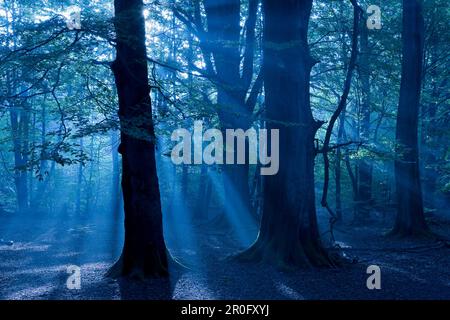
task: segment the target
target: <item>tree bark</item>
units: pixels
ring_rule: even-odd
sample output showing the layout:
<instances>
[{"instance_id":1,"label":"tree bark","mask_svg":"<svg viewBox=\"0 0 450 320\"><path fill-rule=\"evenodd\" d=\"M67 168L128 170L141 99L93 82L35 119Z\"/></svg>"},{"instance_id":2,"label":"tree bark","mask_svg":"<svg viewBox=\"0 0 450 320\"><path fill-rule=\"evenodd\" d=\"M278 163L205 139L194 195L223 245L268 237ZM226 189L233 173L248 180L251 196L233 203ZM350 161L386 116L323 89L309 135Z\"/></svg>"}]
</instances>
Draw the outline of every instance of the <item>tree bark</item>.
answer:
<instances>
[{"instance_id":1,"label":"tree bark","mask_svg":"<svg viewBox=\"0 0 450 320\"><path fill-rule=\"evenodd\" d=\"M360 18L362 10L357 3L356 0L352 0L351 2L353 6L353 29L352 38L351 53L344 83L343 92L339 100L338 106L331 117L326 131L322 149L319 151L323 154L324 166L324 180L322 197L321 202L322 207L326 208L330 215L330 232L333 241L333 225L338 219L336 215L328 204L329 174L329 159L328 154L330 151L330 146L329 146L334 125L346 107L347 99L350 91L353 72L355 68L358 51L358 41ZM340 134L344 135L345 129L342 125Z\"/></svg>"},{"instance_id":2,"label":"tree bark","mask_svg":"<svg viewBox=\"0 0 450 320\"><path fill-rule=\"evenodd\" d=\"M117 149L119 139L118 134L116 130L112 130L110 138L111 144L112 171L112 178L111 201L111 207L113 211L113 216L116 220L120 215L121 198L120 189L120 170L119 155Z\"/></svg>"},{"instance_id":3,"label":"tree bark","mask_svg":"<svg viewBox=\"0 0 450 320\"><path fill-rule=\"evenodd\" d=\"M195 205L194 216L197 218L204 219L207 217L208 213L208 204L206 200L206 194L210 183L208 173L208 166L202 163L201 167L200 178L197 197Z\"/></svg>"},{"instance_id":4,"label":"tree bark","mask_svg":"<svg viewBox=\"0 0 450 320\"><path fill-rule=\"evenodd\" d=\"M256 98L262 87L262 77L258 77L252 84L254 69L255 28L257 19L257 11L259 0L248 0L248 13L244 29L240 28L241 10L241 0L203 0L206 16L207 31L203 24L201 17L200 1L193 1L193 14L189 15L185 11L174 8L175 15L188 26L190 30L194 31L200 40L200 46L206 66L206 75L215 85L217 89L217 105L219 121L222 130L239 128L245 130L251 127L252 123L251 117L256 103ZM239 212L254 217L254 209L251 204L249 184L249 165L226 165L222 170L225 194L234 194L239 205ZM241 30L244 35L245 49L242 57L240 52Z\"/></svg>"},{"instance_id":5,"label":"tree bark","mask_svg":"<svg viewBox=\"0 0 450 320\"><path fill-rule=\"evenodd\" d=\"M166 246L164 241L160 197L155 157L155 140L151 105L145 42L145 33L142 0L115 0L115 26L117 39L116 52L116 59L112 64L119 100L119 113L121 132L121 142L119 148L122 158L122 178L121 182L124 202L125 222L125 240L122 254L119 260L110 270L109 275L114 276L129 275L141 278L148 276L168 276L168 267Z\"/></svg>"},{"instance_id":6,"label":"tree bark","mask_svg":"<svg viewBox=\"0 0 450 320\"><path fill-rule=\"evenodd\" d=\"M245 102L253 72L253 64L245 68L242 80L240 74L240 66L241 60L239 47L240 35L240 0L204 0L205 10L207 15L209 46L214 58L214 64L217 71L217 96L218 114L222 130L240 128L246 131L251 125L250 119L252 112L246 106ZM223 169L225 194L237 196L236 200L240 205L239 211L244 211L240 214L254 213L250 200L249 177L248 165L226 165ZM253 58L253 46L246 48L247 59ZM254 22L256 18L256 10L253 22L249 27L254 30ZM248 37L247 46L254 43ZM250 5L255 5L256 1L252 0Z\"/></svg>"},{"instance_id":7,"label":"tree bark","mask_svg":"<svg viewBox=\"0 0 450 320\"><path fill-rule=\"evenodd\" d=\"M336 221L342 221L342 200L341 196L342 192L341 175L341 170L342 154L341 147L336 148L335 165L335 190L336 196L335 194L336 212ZM339 124L337 136L337 144L342 143L345 124L345 108L339 117Z\"/></svg>"},{"instance_id":8,"label":"tree bark","mask_svg":"<svg viewBox=\"0 0 450 320\"><path fill-rule=\"evenodd\" d=\"M313 119L310 103L310 72L314 62L310 55L307 39L308 25L313 0L306 1L295 0L289 1L265 0L263 6L265 22L264 31L264 60L263 64L267 123L267 129L279 129L279 171L276 175L264 176L264 201L261 225L258 237L253 246L239 256L242 260L264 261L280 266L329 266L334 264L321 243L316 217L314 178L314 161L315 155L314 138L320 124Z\"/></svg>"},{"instance_id":9,"label":"tree bark","mask_svg":"<svg viewBox=\"0 0 450 320\"><path fill-rule=\"evenodd\" d=\"M18 111L14 110L15 107L10 107L10 117L12 132L12 137L14 149L14 179L17 198L18 210L22 212L28 210L28 192L27 177L28 149L29 117L29 113L28 109L23 107Z\"/></svg>"},{"instance_id":10,"label":"tree bark","mask_svg":"<svg viewBox=\"0 0 450 320\"><path fill-rule=\"evenodd\" d=\"M38 180L38 184L37 189L33 197L30 201L35 210L40 208L43 196L45 194L47 185L48 185L49 174L47 170L48 169L46 145L46 136L47 132L46 127L46 108L45 95L44 98L44 103L42 103L41 120L41 130L40 137L42 149L40 154L40 158Z\"/></svg>"},{"instance_id":11,"label":"tree bark","mask_svg":"<svg viewBox=\"0 0 450 320\"><path fill-rule=\"evenodd\" d=\"M418 148L418 119L421 88L421 80L424 33L424 25L421 1L417 0L403 0L403 23L402 40L403 48L402 69L399 104L397 117L396 134L396 151L395 170L397 205L397 215L392 234L403 236L413 236L428 233L428 228L424 218L422 194L419 169Z\"/></svg>"},{"instance_id":12,"label":"tree bark","mask_svg":"<svg viewBox=\"0 0 450 320\"><path fill-rule=\"evenodd\" d=\"M77 180L76 200L75 209L77 215L81 215L81 198L82 188L83 168L83 163L80 162L78 165ZM84 152L83 151L83 138L79 138L80 146L80 153Z\"/></svg>"},{"instance_id":13,"label":"tree bark","mask_svg":"<svg viewBox=\"0 0 450 320\"><path fill-rule=\"evenodd\" d=\"M445 136L441 134L442 130L439 122L438 113L438 102L440 98L440 93L444 92L442 82L439 86L439 75L436 67L432 67L425 78L429 81L431 89L431 100L428 104L423 102L422 107L421 151L423 160L422 164L424 187L424 206L430 208L435 208L437 204L436 198L438 189L437 184L439 177L438 163L441 157L440 147L446 145L443 141ZM435 65L439 62L436 58L436 50L437 46L434 42L434 37L429 40L431 48L430 59L429 65ZM438 33L433 30L433 34ZM428 69L425 65L423 69ZM444 79L443 83L447 82Z\"/></svg>"},{"instance_id":14,"label":"tree bark","mask_svg":"<svg viewBox=\"0 0 450 320\"><path fill-rule=\"evenodd\" d=\"M364 24L361 29L361 49L360 60L358 66L358 71L360 76L362 89L361 121L360 130L360 137L362 142L367 143L370 139L370 117L371 111L370 88L370 65L368 39L368 29ZM366 157L360 160L358 164L358 175L359 179L358 188L357 211L357 220L363 222L367 220L370 214L372 182L372 174L373 168L371 160Z\"/></svg>"},{"instance_id":15,"label":"tree bark","mask_svg":"<svg viewBox=\"0 0 450 320\"><path fill-rule=\"evenodd\" d=\"M17 208L19 212L28 210L28 196L27 173L26 171L28 162L28 142L30 115L30 108L26 101L22 101L13 98L9 102L9 107L11 131L14 155L14 179L17 204ZM12 2L11 11L11 19L7 19L5 27L7 31L12 33L11 42L6 44L11 45L13 50L17 50L17 36L16 23L20 21L21 13L18 7ZM20 87L19 76L22 71L20 68L14 68L6 71L7 95L11 97L17 93L16 90Z\"/></svg>"}]
</instances>

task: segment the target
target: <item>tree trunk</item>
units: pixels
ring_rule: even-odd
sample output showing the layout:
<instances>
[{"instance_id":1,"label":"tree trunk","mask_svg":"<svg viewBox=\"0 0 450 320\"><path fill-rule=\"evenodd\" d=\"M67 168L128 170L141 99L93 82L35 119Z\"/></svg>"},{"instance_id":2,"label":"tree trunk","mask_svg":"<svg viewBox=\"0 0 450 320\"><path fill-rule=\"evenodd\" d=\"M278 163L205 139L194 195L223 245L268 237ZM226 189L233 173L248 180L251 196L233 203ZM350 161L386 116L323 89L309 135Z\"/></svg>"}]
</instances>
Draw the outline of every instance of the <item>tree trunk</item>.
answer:
<instances>
[{"instance_id":1,"label":"tree trunk","mask_svg":"<svg viewBox=\"0 0 450 320\"><path fill-rule=\"evenodd\" d=\"M11 99L8 104L10 111L11 132L13 145L14 157L14 179L18 211L26 211L28 208L28 191L26 167L28 163L28 141L30 114L30 109L26 101L20 102L20 99ZM7 32L11 32L11 43L7 43L8 47L10 44L13 50L17 50L17 38L16 22L20 20L21 14L20 10L13 1L11 8L11 19L7 19L5 27ZM21 70L20 68L14 68L6 71L7 96L11 97L16 94L17 88L20 88L19 77Z\"/></svg>"},{"instance_id":2,"label":"tree trunk","mask_svg":"<svg viewBox=\"0 0 450 320\"><path fill-rule=\"evenodd\" d=\"M89 150L89 157L90 161L89 165L88 178L86 182L85 200L86 202L84 212L84 217L86 217L92 212L93 192L93 185L94 164L95 166L94 157L94 137L95 136L91 135L91 138Z\"/></svg>"},{"instance_id":3,"label":"tree trunk","mask_svg":"<svg viewBox=\"0 0 450 320\"><path fill-rule=\"evenodd\" d=\"M361 122L360 127L360 138L364 143L368 143L370 139L370 116L371 112L370 89L370 68L369 64L370 60L369 56L368 37L368 29L364 24L361 29L361 48L360 61L358 65L358 71L360 76L362 88ZM373 168L371 160L366 156L358 162L358 173L359 181L358 185L357 220L361 222L365 221L369 218L371 202L372 178L372 172ZM363 22L365 25L365 20Z\"/></svg>"},{"instance_id":4,"label":"tree trunk","mask_svg":"<svg viewBox=\"0 0 450 320\"><path fill-rule=\"evenodd\" d=\"M438 164L440 156L439 155L441 146L446 145L446 143L442 141L445 136L441 134L442 130L437 116L439 96L441 92L445 91L438 83L438 74L436 67L432 67L428 74L428 77L426 77L431 85L431 100L429 104L422 104L422 119L421 142L422 149L420 150L423 156L422 169L423 169L424 183L424 206L430 208L435 208L437 204L436 202L437 190L437 182L439 177ZM429 65L434 65L438 63L435 57L436 55L436 46L431 39L430 41L432 46Z\"/></svg>"},{"instance_id":5,"label":"tree trunk","mask_svg":"<svg viewBox=\"0 0 450 320\"><path fill-rule=\"evenodd\" d=\"M344 112L346 108L347 99L350 92L353 71L356 65L356 60L358 52L358 39L360 19L362 10L357 3L356 0L351 1L353 8L353 29L352 38L351 53L344 82L343 92L339 99L338 105L336 109L333 113L329 121L322 148L318 152L322 153L324 161L324 180L322 197L321 202L322 207L326 208L330 215L330 228L331 240L334 241L333 229L333 225L338 219L336 215L329 205L327 200L329 185L329 170L330 164L328 154L330 150L330 143L334 125L340 116L342 112ZM342 125L338 134L344 135L345 129Z\"/></svg>"},{"instance_id":6,"label":"tree trunk","mask_svg":"<svg viewBox=\"0 0 450 320\"><path fill-rule=\"evenodd\" d=\"M334 166L335 172L335 191L336 217L336 221L342 221L342 194L341 171L342 151L339 146L336 150L335 162ZM340 22L340 26L341 30L340 35L340 41L342 42L341 51L342 61L344 66L343 73L345 78L348 63L347 58L347 45L345 39L345 24L343 18ZM337 136L337 144L341 144L345 127L345 111L344 109L339 118L339 124ZM339 13L340 17L343 17L344 5L343 1L339 3ZM339 95L337 98L340 99Z\"/></svg>"},{"instance_id":7,"label":"tree trunk","mask_svg":"<svg viewBox=\"0 0 450 320\"><path fill-rule=\"evenodd\" d=\"M77 180L76 199L76 204L75 209L77 216L81 215L81 198L82 188L83 168L83 163L80 162L78 165ZM80 153L84 152L83 151L83 138L80 138Z\"/></svg>"},{"instance_id":8,"label":"tree trunk","mask_svg":"<svg viewBox=\"0 0 450 320\"><path fill-rule=\"evenodd\" d=\"M342 195L341 173L342 151L340 147L336 148L335 165L335 190L336 196L335 194L336 210L336 217L337 221L342 221L342 202L341 193ZM344 134L345 122L346 113L344 109L339 117L339 124L337 136L337 144L342 143Z\"/></svg>"},{"instance_id":9,"label":"tree trunk","mask_svg":"<svg viewBox=\"0 0 450 320\"><path fill-rule=\"evenodd\" d=\"M208 30L213 40L211 50L213 54L219 85L217 86L218 94L217 102L218 106L218 114L222 130L240 128L246 131L251 125L249 120L250 114L245 108L245 97L246 91L240 86L240 54L239 50L240 28L240 0L221 0L217 1L205 0L205 7L208 19ZM225 165L222 172L224 176L224 192L228 195L235 195L235 201L240 204L238 209L240 214L248 214L252 212L248 182L249 174L247 165Z\"/></svg>"},{"instance_id":10,"label":"tree trunk","mask_svg":"<svg viewBox=\"0 0 450 320\"><path fill-rule=\"evenodd\" d=\"M32 206L36 209L40 208L42 199L46 191L46 188L48 184L48 170L47 172L48 164L46 158L48 157L45 145L46 145L46 133L47 135L46 128L46 108L45 95L43 104L42 102L41 123L41 135L40 133L41 146L43 146L40 156L39 170L38 179L38 184L36 192L31 201Z\"/></svg>"},{"instance_id":11,"label":"tree trunk","mask_svg":"<svg viewBox=\"0 0 450 320\"><path fill-rule=\"evenodd\" d=\"M395 165L396 190L397 198L397 215L392 234L403 236L420 235L429 232L424 218L423 205L419 170L418 147L418 120L421 85L422 59L424 35L424 23L422 13L422 6L419 0L403 0L403 25L402 38L403 48L402 69L399 104L397 117L396 134L396 141L397 145Z\"/></svg>"},{"instance_id":12,"label":"tree trunk","mask_svg":"<svg viewBox=\"0 0 450 320\"><path fill-rule=\"evenodd\" d=\"M12 132L12 137L14 148L14 164L15 166L14 177L17 199L18 210L22 212L28 210L28 192L27 177L28 149L29 117L29 110L23 106L18 112L14 107L10 107L10 117Z\"/></svg>"},{"instance_id":13,"label":"tree trunk","mask_svg":"<svg viewBox=\"0 0 450 320\"><path fill-rule=\"evenodd\" d=\"M121 129L121 142L119 148L122 158L122 189L124 202L125 222L125 240L121 258L110 270L109 275L114 276L129 275L141 278L148 276L168 276L168 267L166 246L164 241L160 197L155 157L155 140L150 95L150 89L148 83L148 72L145 42L145 33L142 0L115 0L115 26L117 38L116 53L116 59L112 64L119 100L119 114Z\"/></svg>"},{"instance_id":14,"label":"tree trunk","mask_svg":"<svg viewBox=\"0 0 450 320\"><path fill-rule=\"evenodd\" d=\"M241 0L203 0L207 19L207 32L202 31L200 36L203 55L210 66L207 71L214 80L217 90L217 97L218 115L221 128L225 133L225 129L240 129L247 130L252 126L251 117L256 101L246 97L251 88L252 98L260 91L263 81L255 81L252 88L255 36L255 28L257 17L258 0L250 0L244 33L245 37L245 49L242 58L240 52L241 29L240 25L241 13ZM249 184L249 165L226 165L222 170L225 194L235 195L235 202L239 204L238 213L254 218L254 210L251 204ZM212 69L211 55L213 56L216 72ZM197 28L202 23L197 21ZM243 65L241 74L241 60Z\"/></svg>"},{"instance_id":15,"label":"tree trunk","mask_svg":"<svg viewBox=\"0 0 450 320\"><path fill-rule=\"evenodd\" d=\"M34 185L35 163L36 161L34 152L31 152L31 158L30 160L31 164L29 168L28 175L28 202L30 206L32 201L34 197ZM35 143L36 121L36 113L33 112L32 115L33 119L31 123L31 130L29 130L30 134L28 135L30 136L29 141L29 146L32 146L31 148L29 147L29 149L34 149Z\"/></svg>"},{"instance_id":16,"label":"tree trunk","mask_svg":"<svg viewBox=\"0 0 450 320\"><path fill-rule=\"evenodd\" d=\"M201 167L200 178L197 197L195 205L194 216L197 218L203 219L207 217L208 213L208 210L206 200L206 193L208 186L209 182L208 171L208 166L202 163Z\"/></svg>"},{"instance_id":17,"label":"tree trunk","mask_svg":"<svg viewBox=\"0 0 450 320\"><path fill-rule=\"evenodd\" d=\"M118 219L120 212L121 199L120 188L120 168L118 150L117 148L119 140L118 134L116 130L112 130L110 138L111 140L111 146L112 168L112 180L111 201L111 205L113 212L113 217Z\"/></svg>"},{"instance_id":18,"label":"tree trunk","mask_svg":"<svg viewBox=\"0 0 450 320\"><path fill-rule=\"evenodd\" d=\"M264 60L263 64L267 122L267 129L279 129L279 171L276 175L264 176L264 199L262 219L258 238L252 247L239 256L243 259L264 261L280 266L329 266L334 264L321 244L316 217L314 178L314 160L315 156L314 139L317 129L321 126L313 118L310 105L309 83L311 69L314 63L310 55L307 39L308 25L312 1L296 0L290 1L264 0L264 10L265 23L264 30Z\"/></svg>"}]
</instances>

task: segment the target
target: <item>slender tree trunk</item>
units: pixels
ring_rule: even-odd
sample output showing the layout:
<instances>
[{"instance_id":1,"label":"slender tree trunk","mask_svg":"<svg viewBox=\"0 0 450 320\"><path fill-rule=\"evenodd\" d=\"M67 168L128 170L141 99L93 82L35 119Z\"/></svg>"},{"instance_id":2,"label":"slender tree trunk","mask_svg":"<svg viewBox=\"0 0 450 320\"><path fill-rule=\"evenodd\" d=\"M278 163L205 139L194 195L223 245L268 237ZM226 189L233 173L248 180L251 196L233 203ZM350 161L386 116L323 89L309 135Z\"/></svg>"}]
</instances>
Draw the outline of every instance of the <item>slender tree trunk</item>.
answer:
<instances>
[{"instance_id":1,"label":"slender tree trunk","mask_svg":"<svg viewBox=\"0 0 450 320\"><path fill-rule=\"evenodd\" d=\"M341 181L341 169L342 151L339 146L336 150L336 154L334 167L335 171L335 192L336 214L336 220L341 222L342 218L342 201L341 196L342 192ZM343 72L345 78L348 63L347 58L347 45L345 39L345 25L343 17L344 7L344 1L339 2L339 14L342 19L340 25L341 30L340 31L341 51L342 61L344 67ZM339 117L339 124L337 138L337 144L341 143L343 137L345 121L345 109Z\"/></svg>"},{"instance_id":2,"label":"slender tree trunk","mask_svg":"<svg viewBox=\"0 0 450 320\"><path fill-rule=\"evenodd\" d=\"M35 154L34 151L31 155L31 165L28 172L28 203L31 204L32 200L34 197L34 188L35 160ZM34 147L35 143L35 139L36 117L36 113L32 113L33 115L33 120L31 123L31 128L30 139L29 144Z\"/></svg>"},{"instance_id":3,"label":"slender tree trunk","mask_svg":"<svg viewBox=\"0 0 450 320\"><path fill-rule=\"evenodd\" d=\"M348 65L346 71L342 95L340 96L338 105L331 117L326 131L322 149L318 151L322 153L324 161L324 180L322 197L321 202L322 207L326 208L330 215L330 228L331 240L334 241L333 228L334 223L338 220L338 218L329 205L327 198L329 186L329 159L328 154L330 150L330 143L334 125L342 113L346 108L348 96L350 92L353 71L356 65L356 61L358 53L358 42L360 19L362 10L357 3L356 0L351 1L353 8L353 27L352 38L351 53ZM343 125L338 134L344 135L345 129Z\"/></svg>"},{"instance_id":4,"label":"slender tree trunk","mask_svg":"<svg viewBox=\"0 0 450 320\"><path fill-rule=\"evenodd\" d=\"M78 164L77 181L76 197L76 201L75 210L77 215L81 215L81 199L82 187L83 169L83 165L81 162ZM83 152L83 138L80 138L80 152Z\"/></svg>"},{"instance_id":5,"label":"slender tree trunk","mask_svg":"<svg viewBox=\"0 0 450 320\"><path fill-rule=\"evenodd\" d=\"M358 71L360 76L362 87L361 123L360 128L360 138L364 143L368 143L370 140L370 117L371 111L370 88L370 64L368 38L368 29L364 24L361 29L361 49L360 60L358 66ZM358 175L359 179L358 188L357 219L360 221L365 221L369 218L371 202L372 178L372 172L373 168L371 160L366 157L360 160L358 164Z\"/></svg>"},{"instance_id":6,"label":"slender tree trunk","mask_svg":"<svg viewBox=\"0 0 450 320\"><path fill-rule=\"evenodd\" d=\"M124 202L125 222L125 240L121 258L110 270L109 276L131 275L140 278L147 276L168 276L167 252L164 240L160 196L155 157L155 141L152 113L145 42L145 33L142 0L115 0L115 25L117 38L116 53L116 59L112 64L119 100L119 115L121 127L121 142L119 148L122 158L122 189Z\"/></svg>"},{"instance_id":7,"label":"slender tree trunk","mask_svg":"<svg viewBox=\"0 0 450 320\"><path fill-rule=\"evenodd\" d=\"M36 192L34 196L31 201L32 205L36 208L40 208L42 198L46 190L45 190L48 183L48 172L47 170L48 164L46 159L48 155L45 149L46 143L46 117L45 96L44 98L44 103L42 103L41 120L41 127L40 142L43 147L41 151L40 158L39 168L38 183Z\"/></svg>"},{"instance_id":8,"label":"slender tree trunk","mask_svg":"<svg viewBox=\"0 0 450 320\"><path fill-rule=\"evenodd\" d=\"M329 266L334 264L321 244L316 217L314 177L314 160L315 156L314 137L320 124L313 119L310 103L310 72L314 62L310 55L307 39L308 27L312 1L298 0L288 1L264 0L264 57L263 68L264 72L267 125L268 130L279 129L279 171L276 175L264 176L264 204L260 231L257 239L252 247L239 256L243 259L265 261L280 266Z\"/></svg>"},{"instance_id":9,"label":"slender tree trunk","mask_svg":"<svg viewBox=\"0 0 450 320\"><path fill-rule=\"evenodd\" d=\"M341 196L342 192L341 187L341 173L342 151L340 147L336 148L335 169L335 190L336 196L335 194L336 204L336 217L337 221L342 221L342 200ZM345 123L345 119L346 113L344 109L339 117L339 124L337 136L337 144L342 143L343 139Z\"/></svg>"},{"instance_id":10,"label":"slender tree trunk","mask_svg":"<svg viewBox=\"0 0 450 320\"><path fill-rule=\"evenodd\" d=\"M443 135L439 133L442 129L437 118L439 95L442 91L438 83L438 75L436 67L432 67L427 78L431 85L431 101L428 105L423 103L422 108L422 119L421 142L423 158L424 160L422 164L424 179L424 206L432 208L436 206L436 201L437 181L439 177L439 173L437 169L439 158L439 153L435 151L440 149L438 148L446 143L440 144L439 141ZM435 64L435 47L433 47L430 57L430 64Z\"/></svg>"},{"instance_id":11,"label":"slender tree trunk","mask_svg":"<svg viewBox=\"0 0 450 320\"><path fill-rule=\"evenodd\" d=\"M423 204L419 169L418 148L418 120L421 83L422 61L424 34L424 25L421 1L417 0L403 0L403 21L402 42L403 46L402 71L398 112L397 116L396 137L397 148L396 152L395 169L397 204L397 214L395 223L392 233L402 236L411 236L427 233L428 229L424 217Z\"/></svg>"},{"instance_id":12,"label":"slender tree trunk","mask_svg":"<svg viewBox=\"0 0 450 320\"><path fill-rule=\"evenodd\" d=\"M94 164L95 166L94 157L94 137L95 136L91 135L91 138L89 150L89 156L90 160L89 165L88 178L86 182L86 188L85 195L86 203L84 212L84 216L87 217L90 213L92 211L93 193L93 185Z\"/></svg>"},{"instance_id":13,"label":"slender tree trunk","mask_svg":"<svg viewBox=\"0 0 450 320\"><path fill-rule=\"evenodd\" d=\"M28 135L30 114L26 101L20 103L14 99L9 100L9 108L12 140L13 144L14 160L14 179L18 211L26 211L28 208L28 190L26 166L28 162ZM16 23L20 20L21 14L20 9L14 1L10 2L11 15L11 19L6 19L6 30L11 33L11 43L9 43L14 51L17 49L17 42L18 38L16 32ZM20 86L18 79L19 77L20 69L15 68L7 71L6 75L7 89L8 96L12 96L16 93L16 89Z\"/></svg>"},{"instance_id":14,"label":"slender tree trunk","mask_svg":"<svg viewBox=\"0 0 450 320\"><path fill-rule=\"evenodd\" d=\"M27 181L28 172L29 150L29 136L30 114L30 109L28 105L26 105L21 112L20 127L21 125L21 137L20 137L22 145L21 154L21 164L20 166L22 171L20 174L20 184L21 194L19 202L24 210L28 209L28 205L29 191ZM24 104L27 104L25 101Z\"/></svg>"},{"instance_id":15,"label":"slender tree trunk","mask_svg":"<svg viewBox=\"0 0 450 320\"><path fill-rule=\"evenodd\" d=\"M208 166L202 163L201 167L200 178L197 197L195 207L194 214L195 216L200 218L204 218L207 216L206 199L205 197L209 182L208 173Z\"/></svg>"},{"instance_id":16,"label":"slender tree trunk","mask_svg":"<svg viewBox=\"0 0 450 320\"><path fill-rule=\"evenodd\" d=\"M27 173L26 168L28 161L28 148L29 114L28 110L22 109L18 111L13 107L10 108L10 117L12 132L12 137L14 148L14 161L15 169L14 180L16 189L17 203L19 211L26 211L28 208L28 196Z\"/></svg>"}]
</instances>

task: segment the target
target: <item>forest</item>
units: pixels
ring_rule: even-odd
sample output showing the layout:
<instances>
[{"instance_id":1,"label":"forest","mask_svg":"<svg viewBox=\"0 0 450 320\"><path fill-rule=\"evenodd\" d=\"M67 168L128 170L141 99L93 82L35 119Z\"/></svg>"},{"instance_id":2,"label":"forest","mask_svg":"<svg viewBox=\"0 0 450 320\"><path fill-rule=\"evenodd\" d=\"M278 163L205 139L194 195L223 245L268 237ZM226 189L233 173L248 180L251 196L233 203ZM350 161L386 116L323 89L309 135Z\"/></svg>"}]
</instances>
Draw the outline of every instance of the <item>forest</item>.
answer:
<instances>
[{"instance_id":1,"label":"forest","mask_svg":"<svg viewBox=\"0 0 450 320\"><path fill-rule=\"evenodd\" d=\"M450 299L450 131L450 1L444 0L77 0L0 0L0 300L99 300L285 300Z\"/></svg>"}]
</instances>

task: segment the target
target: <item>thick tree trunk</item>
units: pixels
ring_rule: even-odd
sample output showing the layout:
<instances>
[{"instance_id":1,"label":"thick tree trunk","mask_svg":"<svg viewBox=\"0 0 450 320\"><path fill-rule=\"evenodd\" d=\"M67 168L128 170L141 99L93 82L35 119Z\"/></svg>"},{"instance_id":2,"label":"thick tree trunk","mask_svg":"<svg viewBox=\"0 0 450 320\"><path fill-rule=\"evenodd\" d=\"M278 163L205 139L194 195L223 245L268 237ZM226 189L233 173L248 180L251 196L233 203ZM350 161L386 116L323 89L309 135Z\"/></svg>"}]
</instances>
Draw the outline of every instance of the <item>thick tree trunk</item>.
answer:
<instances>
[{"instance_id":1,"label":"thick tree trunk","mask_svg":"<svg viewBox=\"0 0 450 320\"><path fill-rule=\"evenodd\" d=\"M240 255L241 259L260 260L280 266L329 266L334 264L321 244L316 217L314 178L314 160L315 156L314 139L316 132L320 125L313 118L310 105L310 96L309 92L310 72L314 62L310 55L307 41L308 23L313 0L305 1L296 0L290 1L264 0L265 25L264 30L264 59L263 66L265 83L266 115L268 119L267 129L279 129L279 172L275 175L264 177L264 204L260 231L257 239L252 247Z\"/></svg>"},{"instance_id":2,"label":"thick tree trunk","mask_svg":"<svg viewBox=\"0 0 450 320\"><path fill-rule=\"evenodd\" d=\"M251 127L251 117L255 103L245 99L251 85L253 74L253 59L254 51L256 15L258 0L250 0L245 31L245 50L243 58L242 76L241 71L240 39L241 35L240 19L241 7L239 0L204 0L204 4L207 18L208 31L204 39L205 46L204 55L208 52L212 54L216 71L215 78L217 93L218 116L222 130L231 129L241 129L246 130ZM251 204L249 184L249 165L226 165L223 170L225 194L236 196L236 203L240 204L239 213L254 217L254 210ZM262 83L255 83L253 89L257 89Z\"/></svg>"},{"instance_id":3,"label":"thick tree trunk","mask_svg":"<svg viewBox=\"0 0 450 320\"><path fill-rule=\"evenodd\" d=\"M113 276L130 275L142 278L146 276L168 276L167 254L163 234L163 230L160 197L155 157L155 141L148 81L148 71L146 58L145 33L142 0L115 0L115 25L117 37L117 54L112 66L117 87L119 102L119 115L121 127L121 143L118 149L122 156L122 186L125 216L125 241L121 257L111 269L109 275Z\"/></svg>"},{"instance_id":4,"label":"thick tree trunk","mask_svg":"<svg viewBox=\"0 0 450 320\"><path fill-rule=\"evenodd\" d=\"M236 208L240 214L244 214L250 217L254 217L254 209L251 204L250 190L249 185L249 171L248 156L245 164L228 164L224 166L222 171L224 183L224 191L226 195L233 195L236 204L239 204L239 208ZM222 131L224 136L227 129L241 129L245 131L250 128L250 124L248 120L249 115L243 115L243 109L239 110L238 106L233 107L233 101L225 105L222 101L221 104L227 110L219 111L219 117L222 127ZM248 145L246 142L246 150L248 150ZM241 119L246 117L248 119Z\"/></svg>"},{"instance_id":5,"label":"thick tree trunk","mask_svg":"<svg viewBox=\"0 0 450 320\"><path fill-rule=\"evenodd\" d=\"M402 71L398 112L397 116L396 137L397 148L396 152L395 169L397 204L397 214L395 224L392 233L402 236L411 236L427 233L428 229L424 218L422 194L420 181L418 151L418 120L421 85L422 59L424 35L424 25L421 1L415 0L403 0L403 25L402 40L403 46Z\"/></svg>"}]
</instances>

